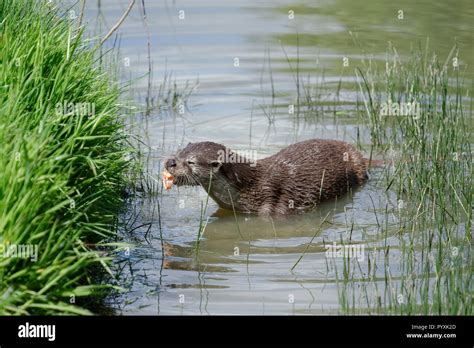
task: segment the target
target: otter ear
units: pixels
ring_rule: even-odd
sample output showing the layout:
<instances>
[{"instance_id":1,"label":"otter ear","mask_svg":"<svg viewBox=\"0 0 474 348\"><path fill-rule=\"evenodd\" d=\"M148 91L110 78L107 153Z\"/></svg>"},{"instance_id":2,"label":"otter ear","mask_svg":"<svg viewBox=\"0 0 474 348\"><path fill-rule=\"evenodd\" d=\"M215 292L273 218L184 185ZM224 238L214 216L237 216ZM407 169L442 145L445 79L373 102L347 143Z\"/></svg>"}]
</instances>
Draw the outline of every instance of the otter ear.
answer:
<instances>
[{"instance_id":1,"label":"otter ear","mask_svg":"<svg viewBox=\"0 0 474 348\"><path fill-rule=\"evenodd\" d=\"M221 161L215 160L216 161L211 161L210 164L211 170L212 168L213 173L217 173L222 165L222 162Z\"/></svg>"}]
</instances>

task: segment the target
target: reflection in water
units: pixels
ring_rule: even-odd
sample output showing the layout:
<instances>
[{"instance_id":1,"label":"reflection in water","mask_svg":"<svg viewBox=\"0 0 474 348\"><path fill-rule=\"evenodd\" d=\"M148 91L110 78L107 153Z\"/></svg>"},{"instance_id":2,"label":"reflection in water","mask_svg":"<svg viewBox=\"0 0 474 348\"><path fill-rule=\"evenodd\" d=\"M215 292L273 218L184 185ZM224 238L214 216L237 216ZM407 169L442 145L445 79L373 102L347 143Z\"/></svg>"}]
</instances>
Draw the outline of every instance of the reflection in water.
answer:
<instances>
[{"instance_id":1,"label":"reflection in water","mask_svg":"<svg viewBox=\"0 0 474 348\"><path fill-rule=\"evenodd\" d=\"M472 27L473 9L470 0L457 1L455 6L443 1L410 1L384 2L368 0L362 4L351 0L317 1L226 1L207 0L197 1L172 1L146 1L153 65L153 85L158 86L166 74L172 72L179 86L199 78L199 86L186 102L177 97L176 110L161 108L152 110L149 116L139 115L130 127L150 149L145 151L147 170L152 177L159 178L163 158L188 142L209 140L222 143L236 150L256 151L259 158L265 157L294 142L312 138L333 138L359 145L368 156L370 150L370 133L356 118L360 100L353 70L370 56L377 62L385 59L388 42L398 49L401 58L429 37L429 46L443 56L450 52L456 36L460 49L460 62L472 78ZM337 313L342 303L350 302L362 307L375 307L368 299L373 295L382 304L388 300L385 278L396 279L402 272L400 253L401 244L411 244L419 258L415 237L400 233L399 222L410 227L410 221L405 222L395 193L378 184L387 169L373 170L369 183L336 202L325 202L314 212L284 220L274 220L219 211L212 201L203 215L201 208L207 198L202 188L175 188L169 192L161 192L161 187L132 200L123 216L123 224L133 231L122 234L123 240L133 245L131 252L118 255L116 262L118 284L127 291L111 299L112 306L124 314L274 314ZM129 62L121 67L124 80L143 76L147 71L147 37L138 5L120 28L121 41L119 62ZM103 33L123 12L127 1L100 1L100 15L95 2L87 2L86 20L91 34ZM364 260L326 257L326 245L333 243L364 245ZM148 91L146 78L137 82L133 96L142 104ZM350 272L356 276L349 285L340 281ZM201 222L205 226L197 249L196 242ZM297 101L311 103L308 108L298 109ZM294 10L295 19L288 19L288 10ZM185 20L179 20L178 13L185 10ZM404 19L398 19L398 10L404 10ZM342 289L352 297L349 302Z\"/></svg>"},{"instance_id":2,"label":"reflection in water","mask_svg":"<svg viewBox=\"0 0 474 348\"><path fill-rule=\"evenodd\" d=\"M145 201L139 216L153 222L151 244L143 246L146 228L134 230L133 236L143 241L134 243L138 246L127 261L133 271L133 280L123 278L122 283L130 280L132 289L118 305L125 312L131 311L135 313L188 314L214 313L228 314L315 313L337 311L337 284L334 264L342 260L326 258L327 245L350 240L352 245L362 244L375 249L387 242L381 239L372 220L373 209L367 196L373 195L375 188L369 183L357 191L342 198L338 201L323 203L316 211L282 220L245 215L235 215L231 212L219 210L216 204L211 202L198 248L196 243L199 227L200 202L205 200L204 189L187 188L168 194L155 201ZM163 245L159 236L157 216L150 215L152 205L160 205L161 219L166 219ZM385 202L377 201L393 210L397 203L387 195ZM397 223L397 216L391 216L389 224ZM187 204L180 209L180 202L184 196ZM361 261L358 267L367 268ZM131 305L126 301L135 301Z\"/></svg>"}]
</instances>

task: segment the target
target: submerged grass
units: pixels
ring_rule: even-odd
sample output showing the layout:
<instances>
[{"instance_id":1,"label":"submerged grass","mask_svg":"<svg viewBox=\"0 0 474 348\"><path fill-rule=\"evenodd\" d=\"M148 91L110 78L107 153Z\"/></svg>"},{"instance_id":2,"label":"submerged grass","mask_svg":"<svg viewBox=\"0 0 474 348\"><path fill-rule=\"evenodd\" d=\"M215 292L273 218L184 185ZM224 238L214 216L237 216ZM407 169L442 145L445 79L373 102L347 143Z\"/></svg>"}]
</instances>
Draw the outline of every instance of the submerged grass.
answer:
<instances>
[{"instance_id":1,"label":"submerged grass","mask_svg":"<svg viewBox=\"0 0 474 348\"><path fill-rule=\"evenodd\" d=\"M91 269L109 270L105 242L113 233L116 222L116 214L123 204L122 195L130 163L125 159L130 150L126 142L118 100L120 92L118 87L97 63L95 50L87 47L82 38L82 30L75 27L58 11L44 2L29 0L11 0L0 2L0 243L3 253L0 259L0 314L90 314L87 304L91 294L95 294L105 287L95 277ZM28 245L37 250L37 259L23 258L8 252Z\"/></svg>"},{"instance_id":2,"label":"submerged grass","mask_svg":"<svg viewBox=\"0 0 474 348\"><path fill-rule=\"evenodd\" d=\"M357 72L366 109L360 115L360 122L369 126L373 146L387 156L387 163L395 163L383 172L381 182L385 190L395 192L397 196L398 212L394 212L398 221L395 225L381 224L377 225L377 234L385 245L376 245L373 252L367 252L367 264L349 267L349 260L344 259L344 271L342 277L338 277L342 312L355 313L437 314L472 315L473 295L472 239L474 199L472 138L472 102L466 91L460 66L456 65L458 51L454 48L444 62L440 62L435 55L429 55L427 47L414 52L410 59L402 62L393 48L384 67L379 69L376 63L370 62ZM419 107L417 111L401 116L391 108L392 116L381 111L391 103L401 105L416 103ZM386 243L390 234L399 240L394 246Z\"/></svg>"}]
</instances>

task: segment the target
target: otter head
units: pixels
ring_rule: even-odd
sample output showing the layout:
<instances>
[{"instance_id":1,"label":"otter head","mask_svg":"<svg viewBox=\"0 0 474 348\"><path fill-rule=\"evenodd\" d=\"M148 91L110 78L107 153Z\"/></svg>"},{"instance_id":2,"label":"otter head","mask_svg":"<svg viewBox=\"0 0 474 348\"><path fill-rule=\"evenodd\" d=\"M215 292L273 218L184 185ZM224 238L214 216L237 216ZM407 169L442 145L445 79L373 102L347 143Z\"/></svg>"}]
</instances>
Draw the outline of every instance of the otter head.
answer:
<instances>
[{"instance_id":1,"label":"otter head","mask_svg":"<svg viewBox=\"0 0 474 348\"><path fill-rule=\"evenodd\" d=\"M175 155L168 158L165 162L165 169L163 173L163 180L165 188L169 189L174 184L178 186L187 185L195 186L198 185L205 185L209 182L209 178L213 175L217 175L223 163L222 159L226 149L223 145L211 142L200 142L198 143L190 143Z\"/></svg>"}]
</instances>

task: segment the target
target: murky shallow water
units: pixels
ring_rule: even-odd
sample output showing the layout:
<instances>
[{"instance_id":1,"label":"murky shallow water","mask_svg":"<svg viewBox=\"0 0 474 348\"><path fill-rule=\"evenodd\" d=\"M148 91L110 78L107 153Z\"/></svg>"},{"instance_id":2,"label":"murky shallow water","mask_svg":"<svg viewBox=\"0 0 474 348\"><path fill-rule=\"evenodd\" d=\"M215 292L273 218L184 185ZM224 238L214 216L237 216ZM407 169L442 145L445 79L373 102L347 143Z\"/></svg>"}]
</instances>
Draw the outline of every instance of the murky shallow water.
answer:
<instances>
[{"instance_id":1,"label":"murky shallow water","mask_svg":"<svg viewBox=\"0 0 474 348\"><path fill-rule=\"evenodd\" d=\"M153 67L152 84L158 87L166 73L172 72L181 88L186 81L199 83L187 102L183 113L162 109L136 119L133 129L151 149L148 158L149 173L159 179L163 159L185 143L208 140L222 143L236 150L256 150L260 159L294 142L312 138L332 138L360 144L368 153L370 141L368 130L357 122L358 88L354 81L354 69L365 58L384 59L388 41L392 42L402 56L429 36L431 47L441 55L449 54L456 36L463 53L464 62L472 66L472 47L471 43L473 10L468 1L457 1L455 6L439 1L403 2L353 1L242 1L224 2L208 1L146 1ZM143 196L130 202L130 210L122 217L135 230L123 235L124 240L133 244L130 254L119 255L116 262L120 275L120 284L128 291L110 300L113 307L123 314L275 314L338 313L340 306L340 280L344 263L343 259L327 257L325 246L334 242L364 246L364 253L350 265L367 277L369 259L378 260L379 266L375 273L375 283L384 288L384 257L381 246L391 245L390 268L394 278L399 272L399 246L406 236L395 233L380 236L378 227L382 224L395 226L400 218L396 195L377 186L380 170L373 170L368 184L341 200L323 204L317 211L283 221L234 215L217 210L217 205L211 200L202 218L206 226L197 251L195 244L201 220L201 208L206 200L204 189L182 188ZM146 29L138 5L121 27L120 58L124 80L145 74L148 70ZM88 2L86 16L90 31L104 33L103 21L110 27L124 11L127 1L100 1L101 15L96 2ZM305 82L311 73L312 93L318 96L318 109L289 115L289 106L297 102L295 76L297 68ZM354 302L364 306L364 292L373 291L355 281L353 285ZM144 77L135 88L137 101L143 103L147 92L147 81ZM398 20L399 10L404 10L404 18ZM289 10L294 11L295 19L289 19ZM272 87L276 96L272 103Z\"/></svg>"}]
</instances>

